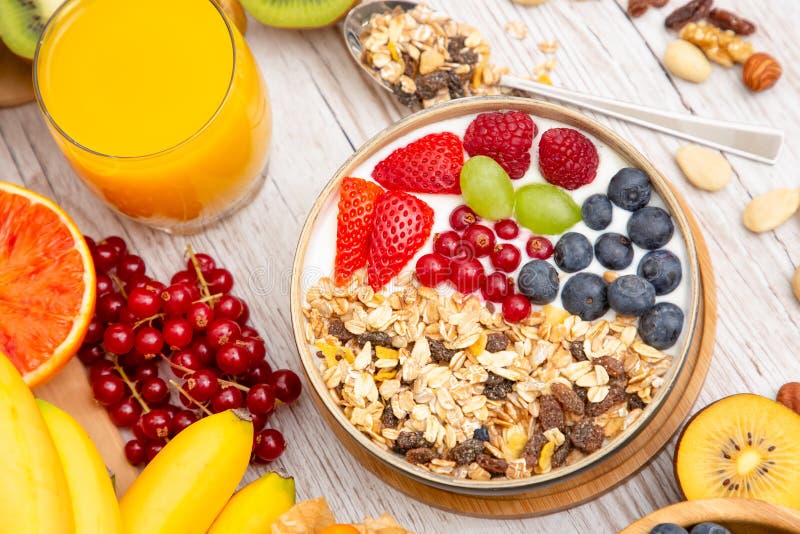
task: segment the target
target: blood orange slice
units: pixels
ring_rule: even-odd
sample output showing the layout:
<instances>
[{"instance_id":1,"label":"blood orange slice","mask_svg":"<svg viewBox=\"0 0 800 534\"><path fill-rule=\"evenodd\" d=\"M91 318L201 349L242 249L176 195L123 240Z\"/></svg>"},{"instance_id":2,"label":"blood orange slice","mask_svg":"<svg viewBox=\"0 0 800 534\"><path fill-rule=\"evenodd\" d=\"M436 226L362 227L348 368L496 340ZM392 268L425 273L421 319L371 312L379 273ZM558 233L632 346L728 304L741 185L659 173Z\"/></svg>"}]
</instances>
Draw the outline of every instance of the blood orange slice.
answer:
<instances>
[{"instance_id":1,"label":"blood orange slice","mask_svg":"<svg viewBox=\"0 0 800 534\"><path fill-rule=\"evenodd\" d=\"M34 387L51 378L78 350L94 311L95 293L95 274L89 248L74 223L64 211L51 201L26 189L0 181L0 353L4 353L18 369L29 386Z\"/></svg>"}]
</instances>

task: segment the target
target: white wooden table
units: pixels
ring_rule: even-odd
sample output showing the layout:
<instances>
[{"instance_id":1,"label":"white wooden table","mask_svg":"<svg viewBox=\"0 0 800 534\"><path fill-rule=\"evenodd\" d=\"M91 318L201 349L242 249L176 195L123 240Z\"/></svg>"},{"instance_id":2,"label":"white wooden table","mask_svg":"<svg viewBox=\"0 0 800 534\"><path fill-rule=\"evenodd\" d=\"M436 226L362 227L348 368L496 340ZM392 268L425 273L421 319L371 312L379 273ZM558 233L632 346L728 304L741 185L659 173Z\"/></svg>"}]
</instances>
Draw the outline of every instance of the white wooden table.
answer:
<instances>
[{"instance_id":1,"label":"white wooden table","mask_svg":"<svg viewBox=\"0 0 800 534\"><path fill-rule=\"evenodd\" d=\"M753 38L756 48L775 55L783 65L784 77L773 90L753 96L740 81L740 69L715 68L711 79L699 86L671 77L660 63L665 47L675 36L663 28L663 19L678 1L631 21L625 13L626 0L552 0L540 7L525 8L504 0L437 0L432 4L481 29L493 45L493 60L520 73L529 72L545 58L535 45L538 41L559 39L558 66L552 76L556 85L665 108L737 121L767 124L785 129L787 143L775 167L730 156L736 177L723 192L700 192L685 181L672 157L681 143L673 138L597 116L632 142L669 177L692 208L703 229L714 262L718 286L719 323L713 363L697 406L736 392L751 391L772 397L783 382L800 379L800 306L791 293L789 278L800 261L800 222L797 217L774 232L754 236L740 224L741 211L752 197L777 187L800 187L800 54L797 26L800 21L800 3L796 0L718 0L718 4L754 19L760 28ZM29 187L56 200L71 214L86 234L96 237L119 233L143 256L151 273L163 280L180 267L186 243L217 257L237 278L236 292L251 303L252 321L267 339L268 357L278 366L300 370L290 327L288 290L292 256L306 213L320 190L339 164L364 141L408 112L361 75L347 53L337 26L317 31L289 31L266 28L251 20L248 39L268 81L274 114L274 136L267 183L253 203L233 217L192 238L171 237L116 216L82 186L56 148L35 105L0 111L0 179ZM625 484L597 500L565 512L524 520L482 520L446 513L407 498L386 485L351 458L326 425L308 394L290 409L280 409L272 422L285 433L289 447L275 466L295 476L300 499L325 495L339 519L351 521L388 511L416 532L613 532L652 510L680 500L672 472L672 442L647 467ZM528 37L520 42L504 34L505 24L516 19L527 23ZM246 478L254 479L261 468L252 468Z\"/></svg>"}]
</instances>

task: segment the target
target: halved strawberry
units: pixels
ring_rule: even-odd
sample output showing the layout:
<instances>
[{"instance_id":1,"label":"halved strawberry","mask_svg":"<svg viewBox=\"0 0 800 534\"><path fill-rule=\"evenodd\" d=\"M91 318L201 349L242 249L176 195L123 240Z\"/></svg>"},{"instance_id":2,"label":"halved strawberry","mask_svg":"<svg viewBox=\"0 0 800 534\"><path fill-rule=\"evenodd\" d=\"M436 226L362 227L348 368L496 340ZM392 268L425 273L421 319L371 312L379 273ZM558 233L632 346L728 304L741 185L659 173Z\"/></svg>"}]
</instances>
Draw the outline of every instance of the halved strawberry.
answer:
<instances>
[{"instance_id":1,"label":"halved strawberry","mask_svg":"<svg viewBox=\"0 0 800 534\"><path fill-rule=\"evenodd\" d=\"M369 235L372 227L375 203L379 196L384 192L382 188L373 182L359 178L345 177L342 181L338 206L336 252L334 274L335 284L340 285L346 284L354 272L367 264Z\"/></svg>"},{"instance_id":2,"label":"halved strawberry","mask_svg":"<svg viewBox=\"0 0 800 534\"><path fill-rule=\"evenodd\" d=\"M430 236L434 217L434 210L420 199L401 191L388 191L379 198L375 206L373 227L370 235L368 265L368 280L373 289L377 291L397 275L422 247Z\"/></svg>"},{"instance_id":3,"label":"halved strawberry","mask_svg":"<svg viewBox=\"0 0 800 534\"><path fill-rule=\"evenodd\" d=\"M459 175L464 162L464 149L459 136L449 132L442 132L427 135L403 147L397 149L375 166L372 176L376 181L388 189L423 193L454 194L460 193Z\"/></svg>"}]
</instances>

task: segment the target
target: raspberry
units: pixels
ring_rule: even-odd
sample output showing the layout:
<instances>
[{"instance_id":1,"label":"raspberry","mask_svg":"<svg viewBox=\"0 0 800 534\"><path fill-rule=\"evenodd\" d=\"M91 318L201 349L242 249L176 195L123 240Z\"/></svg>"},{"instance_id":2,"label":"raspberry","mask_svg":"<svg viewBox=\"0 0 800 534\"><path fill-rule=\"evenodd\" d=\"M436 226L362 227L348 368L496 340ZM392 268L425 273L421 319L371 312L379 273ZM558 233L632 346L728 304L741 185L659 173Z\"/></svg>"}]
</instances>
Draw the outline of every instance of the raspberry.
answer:
<instances>
[{"instance_id":1,"label":"raspberry","mask_svg":"<svg viewBox=\"0 0 800 534\"><path fill-rule=\"evenodd\" d=\"M590 183L595 179L599 161L597 149L589 139L576 130L569 128L555 128L545 131L539 143L539 164L542 175L550 183L569 190L573 190Z\"/></svg>"},{"instance_id":2,"label":"raspberry","mask_svg":"<svg viewBox=\"0 0 800 534\"><path fill-rule=\"evenodd\" d=\"M482 155L490 157L500 164L512 179L522 178L530 166L530 150L533 139L537 133L537 127L529 115L518 111L480 113L467 128L464 138L464 147L470 156Z\"/></svg>"}]
</instances>

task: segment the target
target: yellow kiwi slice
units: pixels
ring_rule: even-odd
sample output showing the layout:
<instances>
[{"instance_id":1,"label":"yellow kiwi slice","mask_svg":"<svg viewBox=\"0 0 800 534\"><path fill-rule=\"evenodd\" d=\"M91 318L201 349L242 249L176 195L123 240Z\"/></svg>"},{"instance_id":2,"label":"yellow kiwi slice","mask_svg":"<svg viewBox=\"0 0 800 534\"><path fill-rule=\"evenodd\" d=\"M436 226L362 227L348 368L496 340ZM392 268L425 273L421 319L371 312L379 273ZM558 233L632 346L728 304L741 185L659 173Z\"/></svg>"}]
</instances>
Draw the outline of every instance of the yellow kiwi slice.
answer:
<instances>
[{"instance_id":1,"label":"yellow kiwi slice","mask_svg":"<svg viewBox=\"0 0 800 534\"><path fill-rule=\"evenodd\" d=\"M735 497L752 498L800 509L800 415L780 404L764 397L752 394L738 394L717 401L696 414L687 425L679 439L675 454L675 470L677 482L688 500L719 497Z\"/></svg>"}]
</instances>

